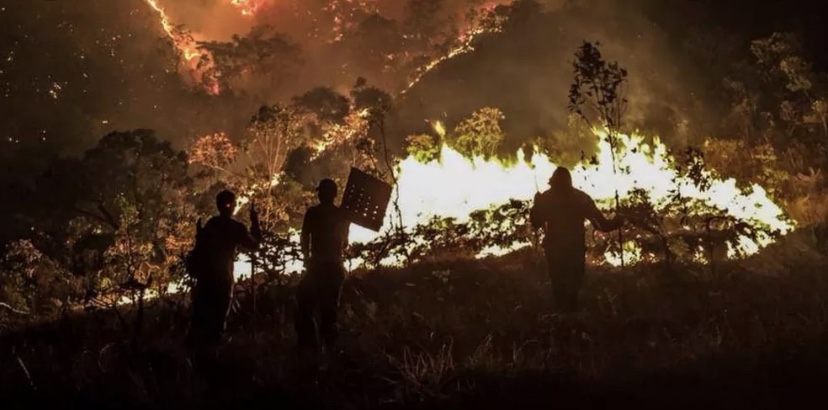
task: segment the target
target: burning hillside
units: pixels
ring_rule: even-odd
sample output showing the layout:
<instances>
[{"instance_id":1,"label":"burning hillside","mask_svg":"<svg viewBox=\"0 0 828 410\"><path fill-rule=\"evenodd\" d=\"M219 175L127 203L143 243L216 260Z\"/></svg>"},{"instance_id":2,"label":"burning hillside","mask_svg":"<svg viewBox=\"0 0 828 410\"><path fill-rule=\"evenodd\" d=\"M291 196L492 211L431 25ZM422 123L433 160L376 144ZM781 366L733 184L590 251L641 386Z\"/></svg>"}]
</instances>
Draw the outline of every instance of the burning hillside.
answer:
<instances>
[{"instance_id":1,"label":"burning hillside","mask_svg":"<svg viewBox=\"0 0 828 410\"><path fill-rule=\"evenodd\" d=\"M381 80L384 72L396 70L392 77L407 79L390 88L402 97L442 63L475 50L474 38L489 33L498 33L506 23L514 33L517 22L507 23L512 13L521 18L534 18L540 10L529 6L505 12L496 8L500 1L449 6L450 11L419 13L381 1L331 1L315 12L290 1L260 0L221 0L192 20L204 20L204 16L227 15L234 32L244 32L273 23L304 47L322 51L327 60L338 46L349 48L347 60L362 52L382 59L374 68ZM652 260L657 257L637 240L642 236L675 236L678 232L698 230L687 221L710 214L715 221L724 220L747 231L725 241L729 257L754 253L773 240L766 232L787 233L793 226L759 185L748 192L740 191L733 179L718 179L709 171L701 176L708 181L701 183L675 170L677 161L659 140L648 146L641 136L624 136L622 152L616 153L617 167L627 171L614 173L610 151L599 132L597 161L585 161L574 168L575 183L608 209L616 196L624 203L616 212L640 211L646 204L654 214L671 213L680 223L666 226L645 215L623 243L607 242L597 263L614 264ZM494 158L463 154L448 145L440 145L436 161L422 162L415 155L397 160L394 209L388 211L384 232L372 233L355 226L351 236L352 243L364 245L404 232L410 240L382 259L391 264L427 242L427 238L417 238L416 228L436 219L449 219L455 223L466 223L472 215L517 201L525 203L540 191L556 166L548 156L535 152L528 161L505 162ZM176 49L183 63L180 70L211 95L234 91L234 86L260 85L262 81L244 82L250 75L278 76L267 67L255 67L254 61L277 58L268 47L293 47L279 37L233 37L232 43L225 43L228 28L190 27L176 23L168 8L181 7L161 0L143 0L158 16L160 27ZM475 12L452 30L450 38L437 38L447 33L432 32L423 42L430 46L419 50L414 47L357 41L355 35L374 36L392 28L387 18L437 16L465 8ZM339 145L355 143L356 137L366 132L366 109L351 106L351 120L341 124L326 124L313 146L312 162ZM291 142L279 147L279 163L270 161L267 178L244 189L266 191L278 190L283 181L283 163L295 144ZM298 28L282 19L292 20L304 9L306 24L319 25L330 19L334 32L309 38L297 35ZM525 231L512 241L483 244L476 255L501 254L530 244ZM508 229L526 231L525 216L517 212ZM705 245L697 242L682 245L691 248L690 254L706 255ZM183 18L197 13L185 13L182 8L176 12ZM247 202L249 194L241 197L241 206ZM685 205L681 211L674 209L677 203ZM524 151L517 151L517 158L524 158ZM415 104L418 96L404 104ZM401 34L405 40L414 34ZM241 267L240 271L249 272L249 267Z\"/></svg>"},{"instance_id":2,"label":"burning hillside","mask_svg":"<svg viewBox=\"0 0 828 410\"><path fill-rule=\"evenodd\" d=\"M473 50L472 41L476 35L497 30L494 14L495 6L501 2L485 2L481 5L471 2L416 2L404 7L396 2L373 0L333 0L315 7L289 0L222 0L204 9L193 9L186 1L179 4L162 0L144 0L158 18L162 31L181 58L181 73L190 83L213 95L228 91L239 91L251 85L262 86L262 78L235 81L235 90L227 88L229 77L239 76L217 62L216 50L227 54L235 46L251 48L239 52L258 53L259 60L273 57L273 50L253 50L258 45L239 39L268 27L274 27L304 49L303 65L329 64L345 51L346 60L334 62L339 66L331 79L340 84L349 76L372 74L387 86L392 84L382 80L387 74L394 87L403 93L439 63L455 56ZM394 27L393 19L407 19L410 23L445 26L432 33L409 32L405 33ZM244 66L240 68L241 77L249 77L256 68L253 62L235 62ZM355 52L372 56L356 64L351 60ZM181 22L171 16L170 9L179 11ZM215 19L223 20L218 26L205 23ZM322 73L313 67L316 82ZM376 39L383 36L391 38Z\"/></svg>"}]
</instances>

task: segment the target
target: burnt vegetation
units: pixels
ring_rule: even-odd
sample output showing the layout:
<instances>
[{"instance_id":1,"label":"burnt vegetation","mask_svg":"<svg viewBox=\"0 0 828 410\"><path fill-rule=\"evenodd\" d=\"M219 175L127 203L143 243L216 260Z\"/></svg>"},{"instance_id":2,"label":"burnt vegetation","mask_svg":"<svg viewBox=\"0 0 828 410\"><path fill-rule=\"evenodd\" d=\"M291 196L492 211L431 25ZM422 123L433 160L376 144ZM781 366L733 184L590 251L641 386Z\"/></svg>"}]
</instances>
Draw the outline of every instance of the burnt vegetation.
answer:
<instances>
[{"instance_id":1,"label":"burnt vegetation","mask_svg":"<svg viewBox=\"0 0 828 410\"><path fill-rule=\"evenodd\" d=\"M183 81L167 39L156 43L135 20L125 27L107 26L98 43L75 33L92 18L66 4L0 7L0 27L12 27L17 35L0 39L8 53L0 62L0 115L7 119L0 137L4 221L0 235L0 390L5 409L56 401L73 406L138 407L291 405L303 408L485 408L543 404L548 406L775 407L794 403L774 388L822 388L828 374L825 295L828 243L828 80L826 64L805 24L757 29L717 2L639 1L627 9L607 0L559 7L528 0L448 14L449 0L409 0L400 19L359 12L340 38L308 54L309 42L262 24L228 41L200 41L202 80L223 90L209 96L202 86ZM293 236L320 178L331 177L343 188L351 166L394 184L399 176L395 163L409 156L423 163L438 160L444 145L464 155L515 165L517 148L536 151L563 165L594 164L600 138L610 144L613 173L631 174L615 157L626 148L623 135L659 136L671 150L669 169L696 192L709 192L715 180L733 178L745 192L761 186L797 228L785 236L762 221L738 219L677 189L658 203L642 188L598 205L626 217L623 237L589 232L588 274L579 315L556 315L536 232L527 224L531 202L515 199L473 212L467 219L436 217L403 227L398 199L392 196L390 226L372 241L350 245L347 256L354 265L342 290L342 357L320 372L307 375L295 360L292 324L298 275L290 270L302 254ZM237 214L246 225L247 204L255 202L261 219L264 246L248 256L256 275L239 280L217 371L207 375L195 372L183 344L190 310L184 258L194 239L196 221L213 213L214 194L228 187L249 200ZM119 29L132 30L156 51L142 64L128 64L111 56L122 44ZM481 30L469 50L424 71L425 64L449 52L469 20ZM652 48L665 55L660 61L638 50L641 28L659 25ZM727 255L740 238L773 242L753 255ZM633 246L639 258L608 267L605 254ZM289 81L311 67L325 79L316 84ZM312 65L315 54L328 53L332 74ZM490 248L515 248L503 256L478 256ZM39 12L36 23L24 19L28 6ZM594 19L594 37L577 24ZM31 46L51 51L34 60ZM628 17L632 28L607 22ZM66 67L58 77L48 66ZM599 138L590 127L606 129Z\"/></svg>"}]
</instances>

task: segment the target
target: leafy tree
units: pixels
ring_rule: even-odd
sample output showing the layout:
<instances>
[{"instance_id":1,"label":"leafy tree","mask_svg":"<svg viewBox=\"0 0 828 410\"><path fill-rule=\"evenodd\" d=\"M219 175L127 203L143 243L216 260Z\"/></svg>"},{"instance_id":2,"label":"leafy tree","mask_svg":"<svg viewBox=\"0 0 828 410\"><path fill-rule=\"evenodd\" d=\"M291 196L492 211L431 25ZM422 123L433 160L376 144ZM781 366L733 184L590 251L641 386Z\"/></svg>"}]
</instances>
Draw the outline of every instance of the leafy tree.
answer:
<instances>
[{"instance_id":1,"label":"leafy tree","mask_svg":"<svg viewBox=\"0 0 828 410\"><path fill-rule=\"evenodd\" d=\"M357 90L363 106L358 110L349 99L328 88L318 87L293 99L293 104L280 103L270 106L262 106L251 119L244 139L239 144L233 143L225 134L207 135L196 140L191 147L192 161L213 178L215 182L230 186L241 194L242 204L253 201L257 204L264 232L286 234L290 228L297 228L305 204L312 201L312 188L323 177L345 178L350 166L365 166L368 159L359 151L368 127L367 113L376 105L389 103L383 97L391 98L375 89Z\"/></svg>"},{"instance_id":2,"label":"leafy tree","mask_svg":"<svg viewBox=\"0 0 828 410\"><path fill-rule=\"evenodd\" d=\"M284 104L277 104L270 106L262 106L256 114L251 118L246 139L241 143L230 173L223 173L222 177L229 185L234 187L247 200L255 201L259 210L263 230L273 231L276 227L290 222L288 210L294 207L295 201L302 198L278 198L273 195L273 190L285 179L284 170L289 153L308 142L309 138L306 128L308 116L295 107Z\"/></svg>"},{"instance_id":3,"label":"leafy tree","mask_svg":"<svg viewBox=\"0 0 828 410\"><path fill-rule=\"evenodd\" d=\"M557 164L571 168L576 166L580 163L586 165L596 155L598 145L594 133L584 123L577 114L570 114L568 117L568 126L567 130L555 131L548 136L540 137L535 140L533 150L535 147Z\"/></svg>"},{"instance_id":4,"label":"leafy tree","mask_svg":"<svg viewBox=\"0 0 828 410\"><path fill-rule=\"evenodd\" d=\"M189 150L189 162L197 164L217 172L232 173L230 168L236 159L238 152L238 148L230 139L226 133L221 132L205 135L195 140Z\"/></svg>"},{"instance_id":5,"label":"leafy tree","mask_svg":"<svg viewBox=\"0 0 828 410\"><path fill-rule=\"evenodd\" d=\"M371 162L371 170L375 172L380 179L396 181L395 166L393 158L400 147L390 144L394 141L387 139L386 124L389 116L393 114L394 106L394 99L385 91L369 84L365 78L359 77L350 92L352 103L352 125L358 125L347 128L357 129L364 134L364 138L359 138L355 145L363 159Z\"/></svg>"},{"instance_id":6,"label":"leafy tree","mask_svg":"<svg viewBox=\"0 0 828 410\"><path fill-rule=\"evenodd\" d=\"M170 278L170 270L190 244L190 221L194 211L190 201L193 179L188 175L187 154L175 151L168 142L159 141L151 130L110 133L101 139L97 146L87 151L81 159L59 160L40 178L33 194L39 204L47 204L53 211L46 209L32 209L31 217L41 235L35 238L41 249L48 254L69 256L63 259L69 270L88 279L90 292L97 295L106 281L114 287L137 285L144 289L154 285L163 293ZM72 245L70 249L60 248L67 242Z\"/></svg>"},{"instance_id":7,"label":"leafy tree","mask_svg":"<svg viewBox=\"0 0 828 410\"><path fill-rule=\"evenodd\" d=\"M394 107L393 97L386 92L374 86L369 85L365 78L359 77L351 91L351 98L353 102L354 111L367 111L372 122L384 121L385 117Z\"/></svg>"},{"instance_id":8,"label":"leafy tree","mask_svg":"<svg viewBox=\"0 0 828 410\"><path fill-rule=\"evenodd\" d=\"M482 156L487 159L496 155L497 151L505 136L503 131L500 126L500 123L505 117L499 109L490 107L485 107L473 113L470 118L462 121L456 126L449 141L452 146L460 152L468 156Z\"/></svg>"},{"instance_id":9,"label":"leafy tree","mask_svg":"<svg viewBox=\"0 0 828 410\"><path fill-rule=\"evenodd\" d=\"M407 153L422 163L427 163L439 159L439 157L442 145L439 139L427 134L421 134L407 137Z\"/></svg>"},{"instance_id":10,"label":"leafy tree","mask_svg":"<svg viewBox=\"0 0 828 410\"><path fill-rule=\"evenodd\" d=\"M795 35L791 33L773 33L770 37L754 40L751 44L750 48L758 63L766 69L765 75L771 77L780 77L786 80L785 87L792 92L802 92L807 94L813 85L813 74L809 63L802 58L801 44Z\"/></svg>"},{"instance_id":11,"label":"leafy tree","mask_svg":"<svg viewBox=\"0 0 828 410\"><path fill-rule=\"evenodd\" d=\"M816 123L822 128L824 138L828 136L828 119L826 119L825 101L816 96L815 90L818 80L810 64L803 56L802 46L798 37L791 33L773 33L770 37L754 40L751 44L750 49L760 67L765 81L784 83L784 92L780 93L781 104L780 109L782 118L795 126L807 126Z\"/></svg>"},{"instance_id":12,"label":"leafy tree","mask_svg":"<svg viewBox=\"0 0 828 410\"><path fill-rule=\"evenodd\" d=\"M344 122L350 111L350 102L348 98L338 93L329 87L317 87L299 96L293 98L294 105L316 115L319 121L323 122L338 123Z\"/></svg>"},{"instance_id":13,"label":"leafy tree","mask_svg":"<svg viewBox=\"0 0 828 410\"><path fill-rule=\"evenodd\" d=\"M598 48L599 44L585 41L576 53L576 58L573 64L575 77L569 92L569 110L579 116L592 127L597 127L606 130L605 140L610 146L614 173L619 173L616 157L621 147L619 136L622 130L624 117L627 106L626 92L627 78L627 71L615 62L607 63L603 58ZM615 197L616 209L620 204L619 193L616 189ZM623 235L619 229L619 244L623 244ZM622 265L624 258L622 249L621 254Z\"/></svg>"},{"instance_id":14,"label":"leafy tree","mask_svg":"<svg viewBox=\"0 0 828 410\"><path fill-rule=\"evenodd\" d=\"M233 35L231 42L212 41L199 43L197 47L205 53L199 64L199 68L204 69L207 74L204 78L209 81L217 81L218 84L205 84L209 87L218 86L222 89L229 89L236 85L240 85L245 76L250 76L252 84L256 84L257 89L276 90L285 85L284 79L290 78L291 74L301 61L300 48L285 35L277 32L270 25L255 26L246 36Z\"/></svg>"},{"instance_id":15,"label":"leafy tree","mask_svg":"<svg viewBox=\"0 0 828 410\"><path fill-rule=\"evenodd\" d=\"M350 30L346 34L343 39L344 45L349 51L351 58L361 75L369 75L382 84L391 84L402 63L404 39L401 31L396 21L385 17L378 13L373 13L361 20Z\"/></svg>"},{"instance_id":16,"label":"leafy tree","mask_svg":"<svg viewBox=\"0 0 828 410\"><path fill-rule=\"evenodd\" d=\"M64 310L83 304L91 308L103 306L118 310L117 304L125 298L138 303L137 317L132 324L137 338L142 328L145 298L150 293L165 294L170 284L183 279L182 271L177 268L184 253L190 247L194 216L193 179L189 174L186 154L173 149L170 143L159 141L150 129L107 134L81 157L56 160L24 195L29 207L23 215L32 226L29 236L12 244L4 266L16 275L18 285L35 283L39 289L24 296L27 310L49 315L57 307ZM47 300L54 308L43 307Z\"/></svg>"},{"instance_id":17,"label":"leafy tree","mask_svg":"<svg viewBox=\"0 0 828 410\"><path fill-rule=\"evenodd\" d=\"M405 7L405 17L402 25L402 29L406 43L406 50L417 51L421 53L426 54L433 50L436 46L446 40L447 34L443 31L451 23L441 15L445 8L445 0L408 0Z\"/></svg>"},{"instance_id":18,"label":"leafy tree","mask_svg":"<svg viewBox=\"0 0 828 410\"><path fill-rule=\"evenodd\" d=\"M68 311L77 300L79 295L76 281L58 262L37 250L30 240L22 239L8 244L3 251L0 261L0 326L6 324L10 326L32 320L47 318L54 318L57 314Z\"/></svg>"}]
</instances>

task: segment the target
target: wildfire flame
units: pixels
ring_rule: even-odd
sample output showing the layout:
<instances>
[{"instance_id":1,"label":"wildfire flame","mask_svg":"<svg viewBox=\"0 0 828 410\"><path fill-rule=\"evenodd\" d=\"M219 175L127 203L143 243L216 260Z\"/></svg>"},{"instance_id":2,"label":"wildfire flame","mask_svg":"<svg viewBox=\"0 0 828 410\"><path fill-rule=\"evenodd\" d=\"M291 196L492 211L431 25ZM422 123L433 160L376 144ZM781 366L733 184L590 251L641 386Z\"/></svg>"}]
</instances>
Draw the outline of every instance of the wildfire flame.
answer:
<instances>
[{"instance_id":1,"label":"wildfire flame","mask_svg":"<svg viewBox=\"0 0 828 410\"><path fill-rule=\"evenodd\" d=\"M557 166L545 155L535 153L528 162L505 163L496 159L468 158L447 146L442 146L439 160L423 164L411 156L398 164L398 182L396 187L403 226L412 227L433 217L453 217L462 222L474 211L506 203L511 199L531 200ZM597 165L584 164L573 168L573 183L601 203L609 203L617 192L623 199L635 189L642 189L648 193L656 209L664 205L673 190L680 190L685 198L696 199L739 220L759 222L784 234L793 229L793 223L785 219L781 210L768 196L762 187L754 185L749 193L739 189L733 179L715 179L710 189L702 191L686 178L677 175L665 146L658 139L648 145L640 135L620 136L624 149L616 158L621 168L630 169L629 173L613 173L611 151L601 132L596 132L599 140ZM193 71L205 70L197 66L202 54L193 39L178 32L158 0L144 0L159 15L161 27ZM498 30L497 24L486 27L473 21L449 52L423 66L409 83L403 94L417 84L423 76L445 61L474 50L474 39L485 33ZM345 126L329 128L314 149L316 157L330 146L353 138L364 124L365 113L357 113ZM739 250L746 254L754 253L771 242L770 238L753 239L742 237L732 245L731 256ZM224 0L239 10L243 16L253 16L271 0ZM353 225L350 242L366 242L378 237L377 233ZM625 260L633 262L642 258L641 250L626 242L623 246ZM522 242L502 249L488 249L480 255L501 254L528 244ZM609 264L620 264L620 255L608 253L604 257ZM247 202L250 194L246 192L239 197L239 208ZM443 123L433 122L437 133L446 132ZM249 274L249 268L239 262L236 270ZM279 184L279 174L268 183L271 187ZM385 225L387 230L393 217L389 210ZM365 9L370 2L361 0L358 4ZM518 151L517 158L524 158L523 151ZM327 7L334 7L338 4L331 1ZM209 92L218 93L218 88L211 88Z\"/></svg>"},{"instance_id":2,"label":"wildfire flame","mask_svg":"<svg viewBox=\"0 0 828 410\"><path fill-rule=\"evenodd\" d=\"M221 91L217 79L208 74L211 67L210 59L205 59L206 63L201 63L204 52L198 48L197 43L193 38L177 31L165 9L161 6L158 0L144 0L147 4L159 17L161 28L177 50L179 51L190 74L195 81L204 84L205 90L212 95L218 95ZM270 0L229 0L231 4L239 9L244 16L252 16Z\"/></svg>"},{"instance_id":3,"label":"wildfire flame","mask_svg":"<svg viewBox=\"0 0 828 410\"><path fill-rule=\"evenodd\" d=\"M451 49L448 53L433 60L417 70L413 77L408 83L405 89L401 91L403 95L416 85L425 75L434 69L440 64L448 60L475 50L473 43L479 35L490 33L496 33L501 29L498 26L486 28L478 24L473 24L468 28L457 38L457 45ZM491 11L494 7L494 3L490 3L483 8L484 11Z\"/></svg>"},{"instance_id":4,"label":"wildfire flame","mask_svg":"<svg viewBox=\"0 0 828 410\"><path fill-rule=\"evenodd\" d=\"M781 208L773 202L762 187L755 184L747 190L738 189L735 179L718 179L708 173L712 183L709 188L702 190L691 180L676 171L666 146L656 137L649 145L641 135L620 135L619 140L624 148L616 157L620 168L629 169L629 173L617 173L613 171L611 151L605 132L595 132L600 141L598 145L597 164L583 164L572 168L573 184L593 197L599 205L609 203L615 198L616 189L622 198L626 197L635 189L645 189L657 211L668 202L672 191L679 190L686 199L695 199L738 220L765 226L782 234L790 233L796 225L786 218ZM408 229L433 217L454 217L460 222L467 221L471 212L507 203L510 199L531 200L557 167L547 156L536 152L529 161L519 161L512 163L480 157L467 158L457 151L445 145L441 149L439 159L424 164L412 156L401 161L398 166L398 180L393 197L399 192L399 205L403 225ZM736 242L729 245L728 257L754 254L774 241L771 237L759 235L754 239L741 235ZM349 239L351 243L367 243L381 234L352 224ZM629 264L642 261L644 256L641 249L631 242L622 244L624 261ZM483 250L478 256L501 255L529 245L517 242L510 246ZM247 259L240 259L236 264L236 276L249 275L250 267ZM605 262L614 266L621 265L621 255L609 251L604 254ZM390 209L385 216L384 229L390 229L397 216ZM301 272L302 263L294 263L287 269L292 272ZM383 264L396 264L397 260L394 256L384 259ZM701 250L695 250L695 260L704 261ZM516 158L525 158L523 150L518 150ZM293 232L290 240L298 241L297 233ZM435 121L435 129L444 126Z\"/></svg>"},{"instance_id":5,"label":"wildfire flame","mask_svg":"<svg viewBox=\"0 0 828 410\"><path fill-rule=\"evenodd\" d=\"M508 164L496 159L487 160L481 157L468 158L444 144L439 159L425 164L410 156L399 164L398 185L394 188L399 194L399 204L403 223L407 228L426 221L431 217L452 217L461 222L468 220L471 212L506 203L511 199L531 200L557 167L546 155L535 153L528 162ZM599 204L612 202L616 192L624 199L636 188L646 190L657 211L668 202L671 192L678 189L685 198L698 200L739 220L762 224L783 234L790 232L794 227L793 223L785 218L782 210L769 197L761 186L753 185L747 194L738 188L734 179L713 179L709 189L701 190L689 179L678 174L673 167L666 146L657 139L651 144L645 143L642 135L620 136L624 150L616 157L621 168L629 169L630 173L614 173L612 165L611 150L603 132L596 132L600 139L597 165L585 164L572 168L573 184L593 197ZM728 253L730 257L735 256L737 249L747 255L753 254L772 242L772 238L760 236L756 241L743 235ZM352 225L351 242L366 242L378 237L377 233ZM641 251L628 242L624 247L625 262L635 262L641 259ZM503 254L529 244L517 243L510 247L489 249L479 255ZM620 255L608 252L604 255L607 262L616 266L620 264ZM388 227L396 216L389 212L384 225ZM516 157L524 159L524 152L519 150Z\"/></svg>"},{"instance_id":6,"label":"wildfire flame","mask_svg":"<svg viewBox=\"0 0 828 410\"><path fill-rule=\"evenodd\" d=\"M161 27L166 36L171 40L174 46L180 53L185 64L194 80L203 84L207 92L213 95L218 95L221 91L218 81L210 72L212 63L208 53L198 48L197 41L192 37L178 31L163 6L156 0L143 0L159 17ZM473 43L476 37L485 33L499 31L499 27L483 27L480 21L472 21L455 41L456 45L450 49L448 53L429 62L416 71L401 94L404 94L420 81L423 76L445 61L474 50ZM377 12L375 2L368 0L346 0L348 8L336 1L331 1L325 6L326 10L334 13L333 42L341 40L344 28L352 24L348 19L354 17L352 8L356 7L366 12ZM254 16L272 0L224 0L239 10L242 15L248 17ZM479 9L485 13L492 11L497 4L490 1Z\"/></svg>"},{"instance_id":7,"label":"wildfire flame","mask_svg":"<svg viewBox=\"0 0 828 410\"><path fill-rule=\"evenodd\" d=\"M186 61L191 61L199 56L200 54L195 46L175 32L175 29L164 9L159 4L157 0L145 0L146 3L159 15L162 28L167 35L173 42L174 45L181 51L182 55Z\"/></svg>"},{"instance_id":8,"label":"wildfire flame","mask_svg":"<svg viewBox=\"0 0 828 410\"><path fill-rule=\"evenodd\" d=\"M231 0L231 4L241 10L241 14L245 16L251 16L255 15L258 10L266 4L267 0Z\"/></svg>"}]
</instances>

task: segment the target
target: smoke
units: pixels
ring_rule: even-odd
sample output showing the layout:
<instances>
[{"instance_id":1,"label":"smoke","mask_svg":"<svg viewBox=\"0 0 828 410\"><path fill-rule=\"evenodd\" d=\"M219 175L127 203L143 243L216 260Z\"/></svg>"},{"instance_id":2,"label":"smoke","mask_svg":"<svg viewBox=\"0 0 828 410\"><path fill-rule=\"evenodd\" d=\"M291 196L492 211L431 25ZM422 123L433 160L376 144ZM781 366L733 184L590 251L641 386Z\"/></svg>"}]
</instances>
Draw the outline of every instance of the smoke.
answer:
<instances>
[{"instance_id":1,"label":"smoke","mask_svg":"<svg viewBox=\"0 0 828 410\"><path fill-rule=\"evenodd\" d=\"M629 72L627 127L634 129L646 129L657 132L668 139L683 138L685 116L679 108L688 106L689 74L683 68L678 55L666 40L667 36L641 12L634 1L582 0L578 1L546 1L541 12L526 3L513 8L510 20L501 32L481 38L473 52L448 61L428 75L409 93L399 107L397 128L401 130L397 138L428 130L421 118L443 119L451 125L483 106L496 106L503 110L506 117L504 128L509 139L505 148L509 152L535 137L544 137L567 128L567 108L569 87L573 80L572 64L575 52L583 41L598 41L605 61L616 61Z\"/></svg>"},{"instance_id":2,"label":"smoke","mask_svg":"<svg viewBox=\"0 0 828 410\"><path fill-rule=\"evenodd\" d=\"M271 26L274 33L282 33L301 49L301 59L289 73L269 73L237 79L218 97L208 96L187 84L162 30L158 16L143 0L91 0L83 2L22 2L9 5L0 16L16 60L3 63L0 80L9 87L26 83L26 89L12 96L20 101L2 106L4 117L16 119L11 137L46 134L55 145L86 147L108 131L151 127L164 137L181 144L200 134L222 131L232 134L241 129L259 105L284 100L317 86L328 86L346 94L358 77L366 77L370 84L398 95L422 62L415 59L439 57L430 39L419 43L403 36L416 28L438 38L462 33L469 11L512 4L507 0L255 0L260 6L254 15L245 15L229 0L157 0L173 23L185 27L196 41L230 42L235 34L243 37L256 27ZM511 10L512 18L500 33L480 36L474 51L445 61L423 77L414 88L399 99L387 127L398 144L409 134L430 131L425 119L443 119L450 126L483 106L495 106L505 111L509 150L534 137L567 128L567 91L572 78L571 61L582 40L600 41L606 60L616 60L630 71L628 126L653 129L664 137L681 137L688 116L683 107L692 106L690 74L662 32L640 9L651 0L542 0L537 11L523 2ZM54 100L47 97L53 82L61 86L60 97ZM57 107L53 110L38 110L35 106ZM386 53L394 54L389 64Z\"/></svg>"},{"instance_id":3,"label":"smoke","mask_svg":"<svg viewBox=\"0 0 828 410\"><path fill-rule=\"evenodd\" d=\"M406 44L387 44L392 37L384 33L398 34L410 16L409 1L385 0L255 0L262 5L253 16L246 16L229 0L156 0L174 24L188 31L195 41L229 42L236 35L243 37L256 27L271 26L274 32L283 33L300 48L302 61L292 73L241 79L219 96L209 96L193 85L161 25L160 15L143 0L50 1L12 2L0 8L0 43L4 52L0 61L0 90L4 96L0 111L10 122L4 127L2 140L11 159L22 146L41 152L48 148L50 155L26 155L46 160L53 152L74 155L94 144L102 135L113 131L149 127L182 148L195 136L221 131L236 135L259 105L284 100L317 86L330 86L346 94L358 77L366 77L372 85L397 92L415 67L402 65L388 69L372 62L381 47L394 47L395 51L405 50ZM478 0L436 0L435 26L449 29L461 25L468 8L486 5ZM359 23L376 11L393 24L359 28Z\"/></svg>"}]
</instances>

